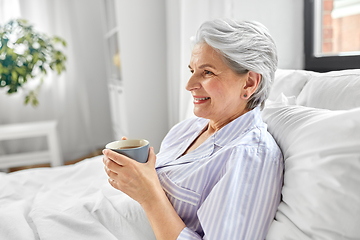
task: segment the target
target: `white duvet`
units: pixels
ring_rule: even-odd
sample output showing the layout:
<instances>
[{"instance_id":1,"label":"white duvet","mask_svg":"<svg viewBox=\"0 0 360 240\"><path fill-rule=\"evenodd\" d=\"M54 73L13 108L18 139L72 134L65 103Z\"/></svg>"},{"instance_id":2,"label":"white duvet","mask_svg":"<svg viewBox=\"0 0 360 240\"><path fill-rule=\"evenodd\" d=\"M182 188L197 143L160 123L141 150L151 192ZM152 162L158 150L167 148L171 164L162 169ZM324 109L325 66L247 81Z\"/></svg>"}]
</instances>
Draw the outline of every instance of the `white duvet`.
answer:
<instances>
[{"instance_id":1,"label":"white duvet","mask_svg":"<svg viewBox=\"0 0 360 240\"><path fill-rule=\"evenodd\" d=\"M104 239L108 240L115 239L137 240L156 239L144 212L139 204L120 191L114 189L109 185L102 161L102 155L82 161L78 164L54 168L44 168L25 170L8 174L0 173L0 240L6 240L57 239L61 240L68 239L85 240L96 239Z\"/></svg>"}]
</instances>

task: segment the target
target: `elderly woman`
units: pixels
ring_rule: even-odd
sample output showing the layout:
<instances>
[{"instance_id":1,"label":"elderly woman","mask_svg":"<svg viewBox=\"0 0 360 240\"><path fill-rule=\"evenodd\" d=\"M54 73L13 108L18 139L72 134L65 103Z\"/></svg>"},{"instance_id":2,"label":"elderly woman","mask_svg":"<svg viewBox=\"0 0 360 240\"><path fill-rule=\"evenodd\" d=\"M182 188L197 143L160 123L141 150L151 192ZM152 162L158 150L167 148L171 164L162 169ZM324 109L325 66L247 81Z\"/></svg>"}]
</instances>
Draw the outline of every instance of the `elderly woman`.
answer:
<instances>
[{"instance_id":1,"label":"elderly woman","mask_svg":"<svg viewBox=\"0 0 360 240\"><path fill-rule=\"evenodd\" d=\"M283 158L280 150L261 119L261 110L268 95L277 65L277 57L275 44L265 27L255 22L239 22L231 20L217 20L204 23L198 31L189 66L192 74L185 88L193 95L194 111L196 117L183 121L172 128L163 141L157 157L151 147L147 164L142 164L109 150L104 150L104 161L110 184L115 188L124 192L139 203L146 213L157 239L264 239L275 214L281 194L283 167Z\"/></svg>"}]
</instances>

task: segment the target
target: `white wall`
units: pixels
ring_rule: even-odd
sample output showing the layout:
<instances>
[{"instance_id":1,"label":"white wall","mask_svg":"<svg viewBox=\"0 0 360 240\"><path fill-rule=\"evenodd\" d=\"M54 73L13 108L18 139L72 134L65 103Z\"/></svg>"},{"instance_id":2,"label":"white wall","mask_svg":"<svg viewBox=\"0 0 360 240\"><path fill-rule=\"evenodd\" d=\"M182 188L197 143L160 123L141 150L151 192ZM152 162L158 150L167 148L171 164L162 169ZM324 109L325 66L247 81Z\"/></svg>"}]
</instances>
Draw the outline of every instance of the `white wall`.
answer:
<instances>
[{"instance_id":1,"label":"white wall","mask_svg":"<svg viewBox=\"0 0 360 240\"><path fill-rule=\"evenodd\" d=\"M119 0L118 14L120 35L120 52L122 68L122 75L124 82L124 91L127 109L123 112L128 116L128 131L131 138L147 138L157 153L161 142L168 130L167 92L166 71L167 73L166 59L165 0L135 0L131 1L125 0Z\"/></svg>"},{"instance_id":2,"label":"white wall","mask_svg":"<svg viewBox=\"0 0 360 240\"><path fill-rule=\"evenodd\" d=\"M234 2L233 13L234 17L243 20L255 20L261 22L268 28L276 43L278 51L279 63L279 68L292 69L303 69L304 65L303 26L303 0L250 0L238 0Z\"/></svg>"}]
</instances>

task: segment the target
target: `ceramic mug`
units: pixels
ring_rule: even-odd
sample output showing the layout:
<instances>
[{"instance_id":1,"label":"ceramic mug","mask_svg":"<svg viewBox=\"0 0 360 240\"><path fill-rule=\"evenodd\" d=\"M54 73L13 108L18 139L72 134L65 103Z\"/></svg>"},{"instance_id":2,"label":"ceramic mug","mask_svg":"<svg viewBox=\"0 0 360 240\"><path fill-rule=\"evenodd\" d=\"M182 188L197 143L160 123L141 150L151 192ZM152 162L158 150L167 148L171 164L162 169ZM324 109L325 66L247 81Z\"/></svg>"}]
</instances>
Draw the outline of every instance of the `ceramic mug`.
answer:
<instances>
[{"instance_id":1,"label":"ceramic mug","mask_svg":"<svg viewBox=\"0 0 360 240\"><path fill-rule=\"evenodd\" d=\"M105 147L106 149L110 149L128 157L137 161L141 163L143 163L147 162L149 151L149 146L150 146L148 141L144 139L129 139L125 140L121 140L108 143Z\"/></svg>"}]
</instances>

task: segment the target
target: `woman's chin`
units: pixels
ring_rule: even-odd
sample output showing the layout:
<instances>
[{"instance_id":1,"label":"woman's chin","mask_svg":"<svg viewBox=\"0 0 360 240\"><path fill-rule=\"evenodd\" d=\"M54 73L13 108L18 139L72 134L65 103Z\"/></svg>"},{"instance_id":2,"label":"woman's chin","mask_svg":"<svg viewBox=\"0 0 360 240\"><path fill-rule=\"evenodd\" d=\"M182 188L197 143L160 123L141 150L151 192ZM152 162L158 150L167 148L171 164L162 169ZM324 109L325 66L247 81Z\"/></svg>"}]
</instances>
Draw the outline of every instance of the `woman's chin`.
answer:
<instances>
[{"instance_id":1,"label":"woman's chin","mask_svg":"<svg viewBox=\"0 0 360 240\"><path fill-rule=\"evenodd\" d=\"M205 113L205 112L198 109L196 109L196 106L193 111L194 115L197 117L204 118L208 119L208 114Z\"/></svg>"}]
</instances>

